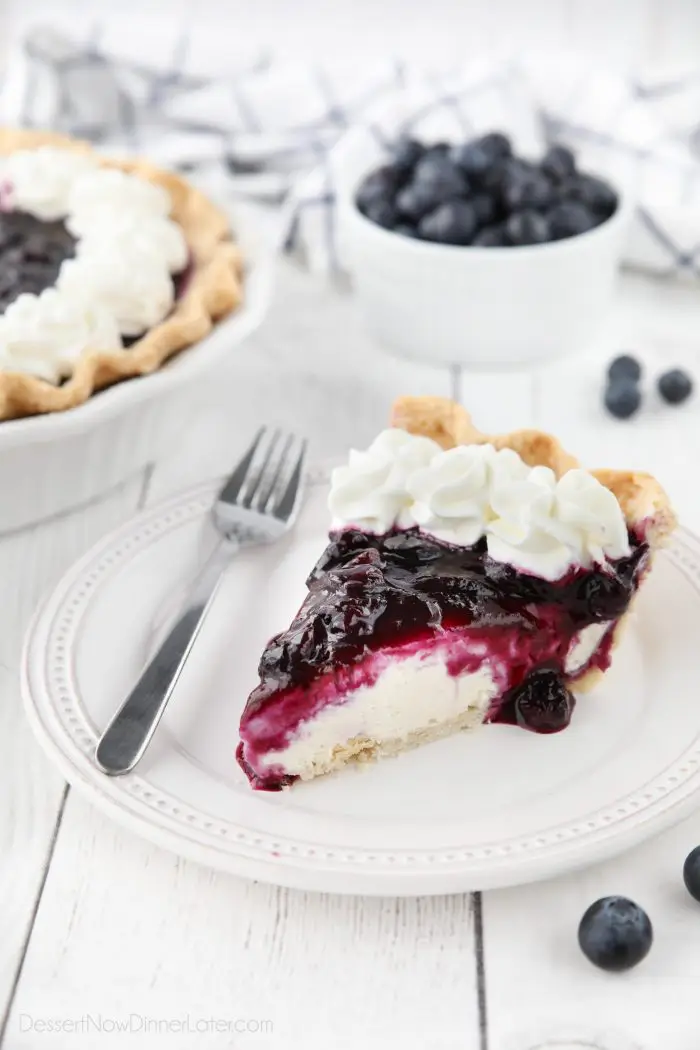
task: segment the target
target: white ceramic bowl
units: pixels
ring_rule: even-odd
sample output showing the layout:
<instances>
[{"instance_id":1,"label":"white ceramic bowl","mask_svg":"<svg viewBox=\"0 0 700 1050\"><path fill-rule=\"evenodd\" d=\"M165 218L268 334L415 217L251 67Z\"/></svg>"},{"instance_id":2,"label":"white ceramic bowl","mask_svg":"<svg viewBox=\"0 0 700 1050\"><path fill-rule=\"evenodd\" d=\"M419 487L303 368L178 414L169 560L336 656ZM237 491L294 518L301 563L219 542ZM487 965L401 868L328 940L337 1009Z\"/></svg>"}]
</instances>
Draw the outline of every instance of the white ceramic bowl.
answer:
<instances>
[{"instance_id":1,"label":"white ceramic bowl","mask_svg":"<svg viewBox=\"0 0 700 1050\"><path fill-rule=\"evenodd\" d=\"M208 337L179 355L153 375L135 378L97 393L84 404L68 411L0 423L0 535L51 518L94 500L131 478L186 441L186 422L196 384L211 381L212 372L230 360L240 344L262 321L271 297L275 250L271 237L265 237L250 215L239 209L232 214L232 225L246 258L245 301L241 308L214 328Z\"/></svg>"},{"instance_id":2,"label":"white ceramic bowl","mask_svg":"<svg viewBox=\"0 0 700 1050\"><path fill-rule=\"evenodd\" d=\"M452 363L481 368L515 367L580 352L595 338L611 301L631 210L629 196L617 188L621 199L614 216L589 233L548 244L509 248L457 247L424 242L392 233L367 220L356 208L353 197L363 176L387 160L375 135L365 128L358 128L345 135L334 151L333 164L338 194L338 222L339 244L370 332L386 348L402 356L430 362Z\"/></svg>"}]
</instances>

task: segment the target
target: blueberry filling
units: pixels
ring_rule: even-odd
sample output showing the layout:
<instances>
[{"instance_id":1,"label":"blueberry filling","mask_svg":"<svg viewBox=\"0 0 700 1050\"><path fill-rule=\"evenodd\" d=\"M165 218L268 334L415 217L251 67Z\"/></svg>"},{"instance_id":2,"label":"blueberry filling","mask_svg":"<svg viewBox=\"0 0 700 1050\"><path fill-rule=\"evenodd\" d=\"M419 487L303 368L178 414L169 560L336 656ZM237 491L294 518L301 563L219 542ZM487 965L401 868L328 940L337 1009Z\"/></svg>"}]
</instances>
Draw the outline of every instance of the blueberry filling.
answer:
<instances>
[{"instance_id":1,"label":"blueberry filling","mask_svg":"<svg viewBox=\"0 0 700 1050\"><path fill-rule=\"evenodd\" d=\"M445 666L454 676L477 668L479 662L467 648L459 649L460 632L468 628L470 638L482 638L489 653L509 665L504 692L487 716L487 721L512 723L545 734L567 726L574 702L562 679L567 654L575 635L585 627L616 620L625 611L647 565L648 545L631 534L631 553L606 569L574 569L554 583L489 559L484 540L471 547L456 547L411 529L374 536L352 528L334 535L307 581L308 595L291 626L270 640L259 663L260 683L248 701L241 726L255 722L256 745L273 750L284 747L290 728L358 686L373 684L378 673L370 658L377 651L414 645L419 650L443 639L455 639L455 650ZM265 784L254 774L239 748L239 760L255 784L273 790L280 778L272 770ZM606 635L588 665L606 667L609 660L609 639ZM276 717L265 720L264 712L274 702ZM319 687L315 699L309 687Z\"/></svg>"},{"instance_id":2,"label":"blueberry filling","mask_svg":"<svg viewBox=\"0 0 700 1050\"><path fill-rule=\"evenodd\" d=\"M44 222L27 213L15 211L0 213L0 313L4 312L11 303L24 293L39 294L56 283L61 265L65 260L74 256L76 242L62 221Z\"/></svg>"}]
</instances>

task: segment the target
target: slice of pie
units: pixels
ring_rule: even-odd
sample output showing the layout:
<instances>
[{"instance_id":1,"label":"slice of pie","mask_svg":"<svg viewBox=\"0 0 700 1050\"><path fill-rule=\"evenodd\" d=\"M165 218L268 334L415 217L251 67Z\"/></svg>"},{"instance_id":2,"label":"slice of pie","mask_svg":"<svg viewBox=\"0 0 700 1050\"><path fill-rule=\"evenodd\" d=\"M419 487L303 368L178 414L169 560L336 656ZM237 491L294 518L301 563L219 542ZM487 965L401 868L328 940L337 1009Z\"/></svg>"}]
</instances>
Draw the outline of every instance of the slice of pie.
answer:
<instances>
[{"instance_id":1,"label":"slice of pie","mask_svg":"<svg viewBox=\"0 0 700 1050\"><path fill-rule=\"evenodd\" d=\"M242 263L225 215L184 179L137 160L117 161L101 157L85 143L53 133L0 128L0 420L69 409L84 402L92 393L120 380L153 372L178 352L200 341L217 321L235 309L242 299Z\"/></svg>"},{"instance_id":2,"label":"slice of pie","mask_svg":"<svg viewBox=\"0 0 700 1050\"><path fill-rule=\"evenodd\" d=\"M334 521L329 545L307 579L308 595L290 627L270 640L259 663L260 683L249 698L241 720L238 759L254 788L273 790L335 770L348 763L390 754L484 723L508 723L546 734L568 726L577 694L591 687L608 666L621 625L658 549L674 529L675 517L663 489L650 475L607 470L585 472L552 436L528 429L490 438L478 432L461 406L436 398L403 398L394 407L392 424L365 452L351 452L349 463L333 472L329 502Z\"/></svg>"}]
</instances>

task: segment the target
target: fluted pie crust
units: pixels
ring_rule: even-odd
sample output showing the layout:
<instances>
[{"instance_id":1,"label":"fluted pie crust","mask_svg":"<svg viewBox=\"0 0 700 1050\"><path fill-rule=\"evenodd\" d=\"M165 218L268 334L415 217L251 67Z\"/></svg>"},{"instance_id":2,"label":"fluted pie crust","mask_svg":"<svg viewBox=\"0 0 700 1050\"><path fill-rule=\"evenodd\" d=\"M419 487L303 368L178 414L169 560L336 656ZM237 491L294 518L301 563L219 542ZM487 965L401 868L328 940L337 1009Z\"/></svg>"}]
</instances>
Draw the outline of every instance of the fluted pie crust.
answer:
<instances>
[{"instance_id":1,"label":"fluted pie crust","mask_svg":"<svg viewBox=\"0 0 700 1050\"><path fill-rule=\"evenodd\" d=\"M143 160L119 160L99 158L101 165L134 174L166 189L172 200L171 219L181 226L190 251L191 271L185 291L165 320L151 329L127 349L89 352L81 356L71 377L59 387L28 374L0 371L0 421L67 410L83 403L95 392L122 380L155 372L172 356L202 340L217 322L240 306L243 296L243 262L240 250L234 242L226 215L184 179L160 169ZM88 143L55 133L23 129L0 129L0 156L19 150L49 146L84 153L93 153Z\"/></svg>"},{"instance_id":2,"label":"fluted pie crust","mask_svg":"<svg viewBox=\"0 0 700 1050\"><path fill-rule=\"evenodd\" d=\"M551 468L557 477L580 465L579 461L564 449L556 437L530 428L499 435L486 435L475 427L468 412L460 405L448 399L437 397L400 397L392 408L391 424L412 433L430 437L446 449L460 445L489 443L500 449L513 448L530 467L541 465ZM654 477L646 473L605 469L596 469L589 472L616 496L630 530L641 534L653 553L665 545L676 526L677 519L665 490ZM590 690L605 672L593 669L575 678L573 685L577 693ZM629 614L629 610L614 627L613 647L617 645Z\"/></svg>"}]
</instances>

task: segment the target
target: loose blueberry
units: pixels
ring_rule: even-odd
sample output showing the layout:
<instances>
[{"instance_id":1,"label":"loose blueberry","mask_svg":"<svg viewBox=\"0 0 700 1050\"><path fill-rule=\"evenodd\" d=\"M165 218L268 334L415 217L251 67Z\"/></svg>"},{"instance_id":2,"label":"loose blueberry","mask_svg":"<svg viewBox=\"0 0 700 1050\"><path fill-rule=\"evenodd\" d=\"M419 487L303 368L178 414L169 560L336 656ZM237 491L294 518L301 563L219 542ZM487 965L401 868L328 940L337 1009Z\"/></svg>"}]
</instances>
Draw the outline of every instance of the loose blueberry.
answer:
<instances>
[{"instance_id":1,"label":"loose blueberry","mask_svg":"<svg viewBox=\"0 0 700 1050\"><path fill-rule=\"evenodd\" d=\"M578 933L579 944L585 956L596 966L610 972L623 972L640 963L648 953L653 943L653 928L647 913L633 901L619 896L610 896L599 900L589 907L580 922Z\"/></svg>"},{"instance_id":2,"label":"loose blueberry","mask_svg":"<svg viewBox=\"0 0 700 1050\"><path fill-rule=\"evenodd\" d=\"M548 178L540 172L534 172L511 169L511 173L507 178L502 191L503 204L507 210L514 211L526 208L546 209L554 203L552 184Z\"/></svg>"},{"instance_id":3,"label":"loose blueberry","mask_svg":"<svg viewBox=\"0 0 700 1050\"><path fill-rule=\"evenodd\" d=\"M679 404L686 400L692 392L693 386L692 380L688 374L679 368L665 372L658 380L658 389L661 396L668 404Z\"/></svg>"},{"instance_id":4,"label":"loose blueberry","mask_svg":"<svg viewBox=\"0 0 700 1050\"><path fill-rule=\"evenodd\" d=\"M700 902L700 846L692 850L685 861L683 869L683 877L685 885L689 893L695 900Z\"/></svg>"},{"instance_id":5,"label":"loose blueberry","mask_svg":"<svg viewBox=\"0 0 700 1050\"><path fill-rule=\"evenodd\" d=\"M642 369L640 363L632 355L624 354L615 358L608 367L607 374L609 382L614 382L618 380L629 380L636 383L640 381L642 374Z\"/></svg>"},{"instance_id":6,"label":"loose blueberry","mask_svg":"<svg viewBox=\"0 0 700 1050\"><path fill-rule=\"evenodd\" d=\"M602 219L610 217L617 208L618 201L617 194L607 182L594 176L578 174L562 183L561 190L563 199L579 202Z\"/></svg>"},{"instance_id":7,"label":"loose blueberry","mask_svg":"<svg viewBox=\"0 0 700 1050\"><path fill-rule=\"evenodd\" d=\"M405 175L409 175L417 162L423 155L425 151L425 147L418 141L409 137L401 137L392 149L393 167Z\"/></svg>"},{"instance_id":8,"label":"loose blueberry","mask_svg":"<svg viewBox=\"0 0 700 1050\"><path fill-rule=\"evenodd\" d=\"M440 195L442 202L467 193L468 185L465 175L447 156L440 153L427 153L418 162L414 170L414 182L423 184L433 189L435 193Z\"/></svg>"},{"instance_id":9,"label":"loose blueberry","mask_svg":"<svg viewBox=\"0 0 700 1050\"><path fill-rule=\"evenodd\" d=\"M384 199L379 199L367 206L364 212L366 218L378 225L388 229L393 229L398 219L398 213L396 207L390 200Z\"/></svg>"},{"instance_id":10,"label":"loose blueberry","mask_svg":"<svg viewBox=\"0 0 700 1050\"><path fill-rule=\"evenodd\" d=\"M558 204L546 213L550 226L553 239L558 240L582 234L593 228L597 225L597 219L584 204L574 201L566 201Z\"/></svg>"},{"instance_id":11,"label":"loose blueberry","mask_svg":"<svg viewBox=\"0 0 700 1050\"><path fill-rule=\"evenodd\" d=\"M502 225L498 224L484 227L477 233L472 242L472 246L485 247L504 247L509 243Z\"/></svg>"},{"instance_id":12,"label":"loose blueberry","mask_svg":"<svg viewBox=\"0 0 700 1050\"><path fill-rule=\"evenodd\" d=\"M520 686L514 692L512 696L516 723L523 728L540 733L555 733L568 726L575 703L575 699L565 685L558 671L548 668L532 671Z\"/></svg>"},{"instance_id":13,"label":"loose blueberry","mask_svg":"<svg viewBox=\"0 0 700 1050\"><path fill-rule=\"evenodd\" d=\"M356 195L356 204L360 211L366 215L367 209L379 201L383 202L391 199L396 191L399 181L398 174L392 166L387 165L372 172L362 181Z\"/></svg>"},{"instance_id":14,"label":"loose blueberry","mask_svg":"<svg viewBox=\"0 0 700 1050\"><path fill-rule=\"evenodd\" d=\"M419 232L421 237L427 240L452 245L465 245L470 244L477 230L477 220L473 207L466 201L454 200L441 205L434 211L423 218L419 225Z\"/></svg>"},{"instance_id":15,"label":"loose blueberry","mask_svg":"<svg viewBox=\"0 0 700 1050\"><path fill-rule=\"evenodd\" d=\"M605 408L616 418L623 420L631 417L637 412L641 404L641 393L636 381L625 379L618 379L608 385L604 397Z\"/></svg>"},{"instance_id":16,"label":"loose blueberry","mask_svg":"<svg viewBox=\"0 0 700 1050\"><path fill-rule=\"evenodd\" d=\"M545 154L540 165L543 172L558 184L575 174L576 168L574 155L572 151L566 147L560 145L556 145L549 148Z\"/></svg>"},{"instance_id":17,"label":"loose blueberry","mask_svg":"<svg viewBox=\"0 0 700 1050\"><path fill-rule=\"evenodd\" d=\"M547 219L536 211L530 209L511 214L505 224L505 235L509 242L515 246L538 244L547 242L551 237L551 232Z\"/></svg>"}]
</instances>

